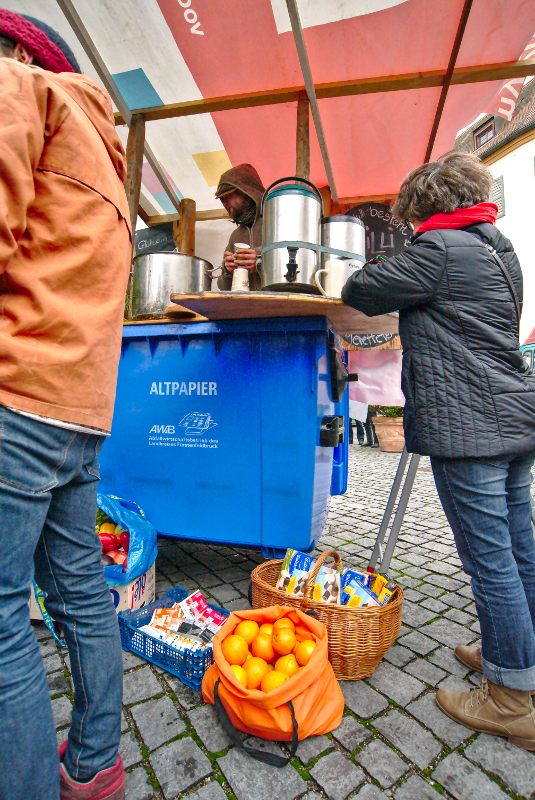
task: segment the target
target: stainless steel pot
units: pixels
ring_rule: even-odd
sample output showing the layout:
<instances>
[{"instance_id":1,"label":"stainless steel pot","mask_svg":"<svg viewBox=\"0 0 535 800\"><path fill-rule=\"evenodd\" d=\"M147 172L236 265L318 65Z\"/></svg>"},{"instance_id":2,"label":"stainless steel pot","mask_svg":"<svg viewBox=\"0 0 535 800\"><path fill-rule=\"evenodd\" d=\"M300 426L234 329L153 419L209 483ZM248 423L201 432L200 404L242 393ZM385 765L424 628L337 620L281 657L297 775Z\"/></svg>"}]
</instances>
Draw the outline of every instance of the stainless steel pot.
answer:
<instances>
[{"instance_id":1,"label":"stainless steel pot","mask_svg":"<svg viewBox=\"0 0 535 800\"><path fill-rule=\"evenodd\" d=\"M343 215L336 215L322 219L320 223L321 235L321 244L324 246L347 251L365 257L365 227L360 219ZM349 277L364 264L358 260L321 252L321 267L314 276L316 285L321 293L326 296L340 298L342 289Z\"/></svg>"},{"instance_id":2,"label":"stainless steel pot","mask_svg":"<svg viewBox=\"0 0 535 800\"><path fill-rule=\"evenodd\" d=\"M320 223L321 237L321 244L324 246L347 251L365 257L365 227L362 221L358 218L344 215L336 215L323 218ZM324 269L326 261L335 259L338 260L347 260L343 257L334 255L327 253L321 253L321 265Z\"/></svg>"},{"instance_id":3,"label":"stainless steel pot","mask_svg":"<svg viewBox=\"0 0 535 800\"><path fill-rule=\"evenodd\" d=\"M161 252L135 256L133 263L133 286L132 319L145 319L163 317L166 309L170 304L170 293L180 293L184 294L209 291L211 286L213 266L203 259L178 252Z\"/></svg>"},{"instance_id":4,"label":"stainless steel pot","mask_svg":"<svg viewBox=\"0 0 535 800\"><path fill-rule=\"evenodd\" d=\"M278 180L269 187L264 194L262 202L263 216L263 246L284 241L303 241L318 245L320 241L320 233L319 224L322 213L322 198L317 188L311 183L302 179L290 177ZM310 249L284 248L272 249L262 255L263 290L318 293L314 280L314 274L319 265L318 252Z\"/></svg>"}]
</instances>

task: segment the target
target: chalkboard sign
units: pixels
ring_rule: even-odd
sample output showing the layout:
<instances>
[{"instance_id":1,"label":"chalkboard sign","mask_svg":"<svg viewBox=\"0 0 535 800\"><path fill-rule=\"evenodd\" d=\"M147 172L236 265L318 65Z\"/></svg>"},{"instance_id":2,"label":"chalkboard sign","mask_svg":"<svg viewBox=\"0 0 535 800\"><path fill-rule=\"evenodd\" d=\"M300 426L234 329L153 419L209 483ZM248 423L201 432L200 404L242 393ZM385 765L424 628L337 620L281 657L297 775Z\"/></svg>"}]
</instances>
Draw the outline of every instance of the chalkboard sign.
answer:
<instances>
[{"instance_id":1,"label":"chalkboard sign","mask_svg":"<svg viewBox=\"0 0 535 800\"><path fill-rule=\"evenodd\" d=\"M365 244L365 255L368 260L376 256L381 255L388 258L400 254L409 243L412 232L406 223L398 221L393 217L391 209L388 205L372 202L367 202L348 211L347 215L359 218L364 223L366 231Z\"/></svg>"},{"instance_id":2,"label":"chalkboard sign","mask_svg":"<svg viewBox=\"0 0 535 800\"><path fill-rule=\"evenodd\" d=\"M392 333L388 334L353 334L341 335L341 338L350 345L362 348L373 348L382 345L395 338L399 334Z\"/></svg>"},{"instance_id":3,"label":"chalkboard sign","mask_svg":"<svg viewBox=\"0 0 535 800\"><path fill-rule=\"evenodd\" d=\"M173 223L169 222L140 230L135 232L134 239L134 250L136 255L158 252L172 252L176 247L172 234L173 230Z\"/></svg>"}]
</instances>

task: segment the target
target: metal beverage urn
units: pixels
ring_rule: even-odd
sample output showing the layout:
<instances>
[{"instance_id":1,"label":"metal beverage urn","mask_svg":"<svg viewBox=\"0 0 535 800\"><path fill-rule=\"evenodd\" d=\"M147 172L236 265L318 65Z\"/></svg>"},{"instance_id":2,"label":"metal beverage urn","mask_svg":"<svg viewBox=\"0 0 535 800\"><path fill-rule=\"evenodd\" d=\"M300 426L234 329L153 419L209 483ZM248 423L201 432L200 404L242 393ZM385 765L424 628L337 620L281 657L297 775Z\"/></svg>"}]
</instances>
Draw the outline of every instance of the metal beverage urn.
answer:
<instances>
[{"instance_id":1,"label":"metal beverage urn","mask_svg":"<svg viewBox=\"0 0 535 800\"><path fill-rule=\"evenodd\" d=\"M320 192L312 183L300 178L289 177L280 179L268 187L262 199L263 223L263 247L280 242L303 242L320 245L320 223L323 205ZM304 247L288 246L269 250L262 255L263 289L271 291L295 292L319 294L314 281L314 274L319 266L318 252Z\"/></svg>"},{"instance_id":2,"label":"metal beverage urn","mask_svg":"<svg viewBox=\"0 0 535 800\"><path fill-rule=\"evenodd\" d=\"M355 217L343 215L336 215L324 218L320 221L321 237L321 244L326 247L349 252L365 257L365 227L361 220ZM339 298L343 287L349 277L358 269L362 268L364 262L348 257L321 252L321 269L315 273L315 283L320 292L326 296Z\"/></svg>"}]
</instances>

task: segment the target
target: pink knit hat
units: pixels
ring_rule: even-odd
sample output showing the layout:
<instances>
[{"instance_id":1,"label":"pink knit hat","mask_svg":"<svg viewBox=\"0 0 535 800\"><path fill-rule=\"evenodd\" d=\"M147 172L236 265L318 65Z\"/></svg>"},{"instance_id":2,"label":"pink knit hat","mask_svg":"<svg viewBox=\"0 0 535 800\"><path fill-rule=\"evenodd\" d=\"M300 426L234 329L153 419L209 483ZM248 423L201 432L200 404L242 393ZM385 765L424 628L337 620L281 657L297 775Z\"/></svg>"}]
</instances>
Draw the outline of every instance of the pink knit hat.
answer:
<instances>
[{"instance_id":1,"label":"pink knit hat","mask_svg":"<svg viewBox=\"0 0 535 800\"><path fill-rule=\"evenodd\" d=\"M42 68L55 73L68 72L79 72L75 67L76 61L69 47L60 36L42 23L43 27L51 32L58 43L53 42L45 32L23 16L4 8L0 8L0 34L5 36L24 46ZM65 46L66 52L58 45L60 42ZM67 54L71 57L69 61Z\"/></svg>"}]
</instances>

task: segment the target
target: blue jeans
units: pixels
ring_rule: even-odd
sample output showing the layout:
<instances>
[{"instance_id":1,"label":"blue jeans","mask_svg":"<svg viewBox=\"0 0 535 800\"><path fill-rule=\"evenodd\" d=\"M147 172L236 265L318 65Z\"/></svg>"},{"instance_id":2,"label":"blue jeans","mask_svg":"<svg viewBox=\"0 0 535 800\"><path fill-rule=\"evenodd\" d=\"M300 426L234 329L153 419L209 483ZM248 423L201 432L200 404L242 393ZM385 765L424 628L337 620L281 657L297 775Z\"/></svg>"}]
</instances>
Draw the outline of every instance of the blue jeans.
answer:
<instances>
[{"instance_id":1,"label":"blue jeans","mask_svg":"<svg viewBox=\"0 0 535 800\"><path fill-rule=\"evenodd\" d=\"M434 477L440 499L454 535L457 548L465 572L471 576L471 584L481 628L483 673L493 683L515 689L535 691L535 543L531 522L530 486L532 480L531 469L535 459L535 452L519 457L501 460L431 458Z\"/></svg>"},{"instance_id":2,"label":"blue jeans","mask_svg":"<svg viewBox=\"0 0 535 800\"><path fill-rule=\"evenodd\" d=\"M102 437L78 433L31 420L0 406L0 800L57 800L59 796L59 761L51 703L40 649L30 623L28 604L32 577L47 594L45 605L52 617L64 625L74 687L74 705L65 762L71 777L85 779L116 764L119 740L122 693L122 654L115 610L100 562L101 545L95 534L96 497L98 481L98 454L102 445Z\"/></svg>"}]
</instances>

